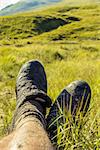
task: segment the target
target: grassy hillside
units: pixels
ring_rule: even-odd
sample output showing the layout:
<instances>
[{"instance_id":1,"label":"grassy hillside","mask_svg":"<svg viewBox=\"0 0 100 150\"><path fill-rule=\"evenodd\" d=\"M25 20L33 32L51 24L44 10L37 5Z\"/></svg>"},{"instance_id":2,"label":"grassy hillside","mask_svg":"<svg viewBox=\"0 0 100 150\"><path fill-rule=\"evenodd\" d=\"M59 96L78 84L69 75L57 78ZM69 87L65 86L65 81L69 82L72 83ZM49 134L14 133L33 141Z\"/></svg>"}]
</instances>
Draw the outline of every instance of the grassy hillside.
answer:
<instances>
[{"instance_id":1,"label":"grassy hillside","mask_svg":"<svg viewBox=\"0 0 100 150\"><path fill-rule=\"evenodd\" d=\"M99 112L100 104L100 41L100 4L95 1L89 1L88 3L76 1L76 3L71 0L65 3L42 10L39 10L35 12L31 12L7 17L0 17L0 118L0 135L1 137L7 134L11 120L13 112L15 108L15 94L14 89L15 87L16 77L21 66L25 62L31 59L38 59L43 62L46 70L48 82L48 94L52 99L54 101L61 90L63 88L67 85L74 80L82 79L87 81L90 85L92 90L92 96L90 108L91 109L87 118L84 118L88 120L83 127L82 131L78 134L77 128L73 129L72 139L67 137L63 144L67 144L65 149L88 150L92 150L94 149L99 150L100 138L100 131L99 127L100 121L100 110ZM61 141L57 142L60 143Z\"/></svg>"},{"instance_id":2,"label":"grassy hillside","mask_svg":"<svg viewBox=\"0 0 100 150\"><path fill-rule=\"evenodd\" d=\"M20 1L14 4L10 5L6 7L0 11L0 16L5 16L15 14L13 13L23 12L27 11L32 10L43 7L50 5L54 4L52 3L56 3L62 0L38 0L40 1L36 0L20 0Z\"/></svg>"}]
</instances>

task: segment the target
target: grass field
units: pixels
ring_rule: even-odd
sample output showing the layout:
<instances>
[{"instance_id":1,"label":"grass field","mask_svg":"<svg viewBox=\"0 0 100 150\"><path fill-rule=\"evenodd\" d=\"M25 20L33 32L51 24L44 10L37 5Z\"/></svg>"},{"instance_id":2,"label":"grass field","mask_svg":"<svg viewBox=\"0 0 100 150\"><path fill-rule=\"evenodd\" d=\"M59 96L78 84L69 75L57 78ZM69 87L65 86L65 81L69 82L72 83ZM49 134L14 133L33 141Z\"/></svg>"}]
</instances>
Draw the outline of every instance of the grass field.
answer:
<instances>
[{"instance_id":1,"label":"grass field","mask_svg":"<svg viewBox=\"0 0 100 150\"><path fill-rule=\"evenodd\" d=\"M87 117L87 121L84 125L82 130L79 135L77 129L74 125L72 135L71 133L72 138L67 138L63 142L65 146L64 150L74 150L72 149L81 150L99 150L100 146L100 82L100 6L99 1L90 1L86 3L77 0L76 3L71 0L71 2L61 3L55 6L34 12L29 12L6 17L0 17L0 119L0 136L1 138L8 133L9 127L15 107L15 87L16 77L21 66L25 62L31 59L39 59L44 65L46 70L48 83L48 94L52 99L54 101L62 89L67 85L74 80L86 80L89 84L92 90L92 96L89 115ZM61 141L59 139L58 143L60 145Z\"/></svg>"}]
</instances>

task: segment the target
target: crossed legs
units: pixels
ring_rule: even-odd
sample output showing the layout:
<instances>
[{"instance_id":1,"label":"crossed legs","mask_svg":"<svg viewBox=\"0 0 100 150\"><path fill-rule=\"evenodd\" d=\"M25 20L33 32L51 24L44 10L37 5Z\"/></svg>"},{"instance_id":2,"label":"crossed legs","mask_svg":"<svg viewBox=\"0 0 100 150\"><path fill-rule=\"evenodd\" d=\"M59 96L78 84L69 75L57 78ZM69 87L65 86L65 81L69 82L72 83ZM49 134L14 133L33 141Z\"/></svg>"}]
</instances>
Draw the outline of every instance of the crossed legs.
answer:
<instances>
[{"instance_id":1,"label":"crossed legs","mask_svg":"<svg viewBox=\"0 0 100 150\"><path fill-rule=\"evenodd\" d=\"M72 83L63 90L60 94L51 108L48 116L46 120L45 118L46 112L46 108L51 106L51 100L49 96L47 94L47 81L46 76L43 65L40 62L36 61L30 61L25 64L22 67L18 75L16 85L16 97L17 103L15 113L13 118L12 125L11 134L3 139L0 143L0 150L31 150L53 150L53 148L50 140L48 139L53 137L55 133L52 131L56 128L57 130L57 125L52 125L50 129L49 126L56 118L58 114L60 108L62 108L62 112L64 107L68 112L70 107L71 109L71 113L73 118L75 117L78 107L80 104L81 105L80 111L81 113L82 111L84 116L87 111L89 106L91 95L91 91L89 85L84 81L76 81ZM72 99L72 103L70 103L71 97ZM83 99L82 102L82 106L81 103L81 99Z\"/></svg>"}]
</instances>

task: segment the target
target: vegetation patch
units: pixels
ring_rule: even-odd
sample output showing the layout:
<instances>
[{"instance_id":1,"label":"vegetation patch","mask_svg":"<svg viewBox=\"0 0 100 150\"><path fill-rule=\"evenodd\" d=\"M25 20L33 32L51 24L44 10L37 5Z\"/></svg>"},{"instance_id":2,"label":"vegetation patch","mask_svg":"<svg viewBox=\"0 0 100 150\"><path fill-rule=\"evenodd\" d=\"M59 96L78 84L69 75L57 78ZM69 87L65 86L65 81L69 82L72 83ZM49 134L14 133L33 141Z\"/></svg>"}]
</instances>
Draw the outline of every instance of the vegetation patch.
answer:
<instances>
[{"instance_id":1,"label":"vegetation patch","mask_svg":"<svg viewBox=\"0 0 100 150\"><path fill-rule=\"evenodd\" d=\"M63 3L43 10L39 10L35 12L30 12L22 14L17 14L12 16L0 17L0 136L1 138L9 132L9 128L15 108L16 103L15 88L16 78L21 66L27 61L33 59L37 59L41 61L44 65L46 71L48 83L48 94L54 102L57 97L63 88L67 86L71 82L75 80L84 80L88 82L92 90L92 96L91 100L90 109L85 118L80 118L80 124L82 123L82 128L80 131L80 125L75 124L70 122L67 114L66 119L66 123L58 127L57 132L57 141L59 149L68 150L100 150L100 131L99 127L100 121L100 85L100 37L100 6L97 0L91 1L93 0L86 1L86 2L70 0L71 3Z\"/></svg>"},{"instance_id":2,"label":"vegetation patch","mask_svg":"<svg viewBox=\"0 0 100 150\"><path fill-rule=\"evenodd\" d=\"M54 18L51 17L49 18L39 18L39 19L34 21L34 22L36 25L36 26L35 30L39 33L47 32L53 30L53 29L57 29L57 28L66 24L67 24L67 21L66 21L62 19L53 17Z\"/></svg>"}]
</instances>

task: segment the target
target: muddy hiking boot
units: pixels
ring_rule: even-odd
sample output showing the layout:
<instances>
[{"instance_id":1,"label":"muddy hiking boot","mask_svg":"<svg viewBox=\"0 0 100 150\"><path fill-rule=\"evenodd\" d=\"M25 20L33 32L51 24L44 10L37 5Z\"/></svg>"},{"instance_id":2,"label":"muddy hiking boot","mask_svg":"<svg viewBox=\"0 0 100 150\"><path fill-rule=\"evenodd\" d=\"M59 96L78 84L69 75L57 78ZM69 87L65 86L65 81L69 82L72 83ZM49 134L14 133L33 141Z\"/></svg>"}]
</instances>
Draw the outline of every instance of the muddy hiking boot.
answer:
<instances>
[{"instance_id":1,"label":"muddy hiking boot","mask_svg":"<svg viewBox=\"0 0 100 150\"><path fill-rule=\"evenodd\" d=\"M44 126L46 126L44 117L46 113L46 107L50 107L51 105L51 99L48 97L47 92L47 83L46 74L44 68L40 62L38 61L33 61L33 60L24 64L19 72L16 83L16 97L17 103L15 112L12 123L11 131L15 129L21 120L27 117L33 117L31 116L38 118Z\"/></svg>"},{"instance_id":2,"label":"muddy hiking boot","mask_svg":"<svg viewBox=\"0 0 100 150\"><path fill-rule=\"evenodd\" d=\"M78 114L82 113L83 116L83 118L88 110L90 102L91 96L91 90L88 84L84 81L74 81L66 87L62 91L55 101L54 104L52 104L50 111L47 117L47 130L51 140L54 145L57 145L57 134L58 126L62 125L62 127L65 122L66 124L66 117L68 122L67 114L69 118L70 116L75 123L75 117L77 116L77 112Z\"/></svg>"}]
</instances>

